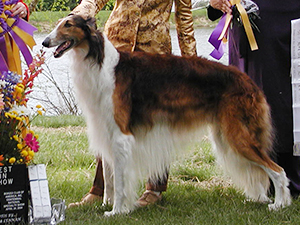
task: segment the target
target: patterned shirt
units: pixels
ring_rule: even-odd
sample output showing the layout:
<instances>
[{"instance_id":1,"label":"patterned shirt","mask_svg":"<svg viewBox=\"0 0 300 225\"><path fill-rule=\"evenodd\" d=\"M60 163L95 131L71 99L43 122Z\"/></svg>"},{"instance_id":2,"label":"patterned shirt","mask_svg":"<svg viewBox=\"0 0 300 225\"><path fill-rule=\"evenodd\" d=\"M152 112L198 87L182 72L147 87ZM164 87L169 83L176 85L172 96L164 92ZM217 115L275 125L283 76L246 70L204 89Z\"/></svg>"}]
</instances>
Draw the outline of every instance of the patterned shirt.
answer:
<instances>
[{"instance_id":1,"label":"patterned shirt","mask_svg":"<svg viewBox=\"0 0 300 225\"><path fill-rule=\"evenodd\" d=\"M187 56L191 56L196 55L196 42L194 37L193 20L191 10L191 0L116 0L114 8L106 23L104 30L105 33L116 48L133 51L142 51L162 54L171 53L171 38L169 33L170 27L169 20L173 2L175 3L175 16L176 26L181 54ZM82 0L81 4L76 7L72 13L81 15L85 17L91 16L94 17L103 7L109 0Z\"/></svg>"}]
</instances>

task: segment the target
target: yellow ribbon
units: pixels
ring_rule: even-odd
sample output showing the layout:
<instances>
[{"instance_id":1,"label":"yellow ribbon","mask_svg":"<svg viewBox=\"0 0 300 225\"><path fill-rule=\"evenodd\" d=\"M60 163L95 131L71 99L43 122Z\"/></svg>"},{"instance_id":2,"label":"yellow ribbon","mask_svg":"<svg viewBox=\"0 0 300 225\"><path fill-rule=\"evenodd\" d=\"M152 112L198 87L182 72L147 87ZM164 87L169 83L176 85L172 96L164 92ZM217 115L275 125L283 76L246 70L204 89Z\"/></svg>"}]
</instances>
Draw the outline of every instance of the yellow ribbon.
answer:
<instances>
[{"instance_id":1,"label":"yellow ribbon","mask_svg":"<svg viewBox=\"0 0 300 225\"><path fill-rule=\"evenodd\" d=\"M16 42L13 41L12 44L13 54L15 63L16 71L14 71L18 73L17 74L21 75L22 73L21 64L21 60L19 52L20 52L19 48L16 43Z\"/></svg>"},{"instance_id":2,"label":"yellow ribbon","mask_svg":"<svg viewBox=\"0 0 300 225\"><path fill-rule=\"evenodd\" d=\"M246 11L240 3L240 1L238 0L232 0L232 3L233 5L236 4L237 8L240 13L242 20L243 25L245 29L246 34L248 38L249 43L252 51L257 50L258 48L258 46L254 36L253 30L252 30L250 22Z\"/></svg>"},{"instance_id":3,"label":"yellow ribbon","mask_svg":"<svg viewBox=\"0 0 300 225\"><path fill-rule=\"evenodd\" d=\"M240 0L230 0L231 5L236 5L237 9L239 12L241 16L242 22L243 25L249 42L251 50L253 51L258 49L258 47L250 22L246 11L243 7L240 2ZM231 15L227 13L226 17L226 21L224 27L220 36L218 39L221 40L221 38L224 42L225 35L226 33L232 18L232 15Z\"/></svg>"},{"instance_id":4,"label":"yellow ribbon","mask_svg":"<svg viewBox=\"0 0 300 225\"><path fill-rule=\"evenodd\" d=\"M227 13L226 15L226 19L225 22L224 27L218 39L219 40L223 40L224 42L224 37L226 40L225 34L226 36L227 30L228 28L232 18L232 15Z\"/></svg>"},{"instance_id":5,"label":"yellow ribbon","mask_svg":"<svg viewBox=\"0 0 300 225\"><path fill-rule=\"evenodd\" d=\"M11 29L20 37L22 37L22 39L26 45L27 45L32 49L34 48L32 47L36 45L36 43L31 35L27 33L18 27L16 26L15 26Z\"/></svg>"},{"instance_id":6,"label":"yellow ribbon","mask_svg":"<svg viewBox=\"0 0 300 225\"><path fill-rule=\"evenodd\" d=\"M17 45L14 41L11 41L11 39L8 34L7 32L6 34L4 34L6 49L8 60L8 66L9 68L12 72L16 72L18 74L22 74L21 65L21 61L19 53L19 49Z\"/></svg>"},{"instance_id":7,"label":"yellow ribbon","mask_svg":"<svg viewBox=\"0 0 300 225\"><path fill-rule=\"evenodd\" d=\"M5 41L7 54L8 60L8 66L11 71L16 72L19 74L21 74L21 70L19 65L18 67L18 63L21 64L21 62L19 54L19 49L16 44L11 44L10 38L8 34L6 34L4 35Z\"/></svg>"},{"instance_id":8,"label":"yellow ribbon","mask_svg":"<svg viewBox=\"0 0 300 225\"><path fill-rule=\"evenodd\" d=\"M26 45L27 45L32 49L36 44L32 36L24 31L18 27L17 26L13 26L12 30L20 37L22 37L22 39ZM12 26L15 21L15 19L13 18L8 18L6 22L11 28Z\"/></svg>"}]
</instances>

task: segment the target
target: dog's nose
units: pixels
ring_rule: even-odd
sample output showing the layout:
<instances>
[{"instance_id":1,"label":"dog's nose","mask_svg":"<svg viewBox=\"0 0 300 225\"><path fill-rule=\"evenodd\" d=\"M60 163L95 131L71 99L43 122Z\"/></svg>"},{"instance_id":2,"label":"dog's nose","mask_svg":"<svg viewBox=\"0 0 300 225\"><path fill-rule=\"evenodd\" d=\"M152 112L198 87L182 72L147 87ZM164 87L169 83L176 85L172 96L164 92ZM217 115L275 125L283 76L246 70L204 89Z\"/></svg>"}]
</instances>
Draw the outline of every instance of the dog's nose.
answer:
<instances>
[{"instance_id":1,"label":"dog's nose","mask_svg":"<svg viewBox=\"0 0 300 225\"><path fill-rule=\"evenodd\" d=\"M45 47L49 47L50 45L50 39L48 36L42 43L43 46Z\"/></svg>"}]
</instances>

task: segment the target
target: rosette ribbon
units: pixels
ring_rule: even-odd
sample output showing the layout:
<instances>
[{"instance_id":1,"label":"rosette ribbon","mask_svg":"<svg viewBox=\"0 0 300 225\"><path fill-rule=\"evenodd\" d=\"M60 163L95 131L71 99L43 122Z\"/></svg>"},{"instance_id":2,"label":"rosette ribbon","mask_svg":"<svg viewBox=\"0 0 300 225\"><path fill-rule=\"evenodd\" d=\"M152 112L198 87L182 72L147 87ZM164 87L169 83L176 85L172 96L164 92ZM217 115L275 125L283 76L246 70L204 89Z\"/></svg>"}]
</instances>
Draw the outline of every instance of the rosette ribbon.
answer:
<instances>
[{"instance_id":1,"label":"rosette ribbon","mask_svg":"<svg viewBox=\"0 0 300 225\"><path fill-rule=\"evenodd\" d=\"M223 56L226 43L227 43L228 30L230 23L232 19L232 15L227 13L228 14L224 13L215 29L213 31L209 39L209 42L213 45L214 49L210 54L212 57L218 60ZM240 2L240 0L229 0L232 6L236 5L237 9L239 12L241 16L242 23L244 27L250 46L251 50L253 51L258 49L258 47L249 19L248 15L245 9Z\"/></svg>"},{"instance_id":2,"label":"rosette ribbon","mask_svg":"<svg viewBox=\"0 0 300 225\"><path fill-rule=\"evenodd\" d=\"M0 73L4 71L12 71L18 74L22 75L20 52L21 52L28 66L32 61L32 56L30 51L28 47L32 50L33 46L36 44L33 38L33 31L38 30L27 22L17 16L12 17L10 9L19 1L17 0L10 0L6 1L4 0L0 0Z\"/></svg>"}]
</instances>

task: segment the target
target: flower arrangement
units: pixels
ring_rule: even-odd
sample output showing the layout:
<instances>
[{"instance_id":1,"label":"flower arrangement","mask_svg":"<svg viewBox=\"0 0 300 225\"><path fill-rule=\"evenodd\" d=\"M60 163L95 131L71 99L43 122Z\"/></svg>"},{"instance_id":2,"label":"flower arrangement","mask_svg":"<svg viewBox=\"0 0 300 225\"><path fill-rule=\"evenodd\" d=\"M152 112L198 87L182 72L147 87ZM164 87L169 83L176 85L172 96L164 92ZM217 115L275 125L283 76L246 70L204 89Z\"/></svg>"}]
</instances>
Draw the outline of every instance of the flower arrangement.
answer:
<instances>
[{"instance_id":1,"label":"flower arrangement","mask_svg":"<svg viewBox=\"0 0 300 225\"><path fill-rule=\"evenodd\" d=\"M41 51L33 60L22 76L19 75L10 71L0 72L0 166L16 164L29 164L33 159L35 152L38 152L39 148L38 137L30 128L30 124L33 115L27 110L28 95L32 92L33 83L34 79L42 72L41 66L44 62L44 52ZM44 109L38 104L34 116L41 114Z\"/></svg>"}]
</instances>

